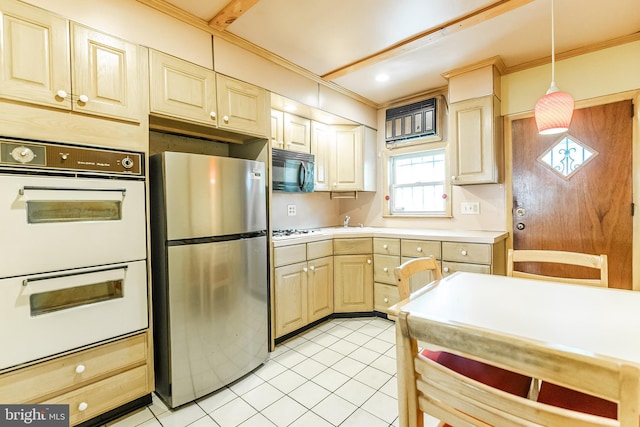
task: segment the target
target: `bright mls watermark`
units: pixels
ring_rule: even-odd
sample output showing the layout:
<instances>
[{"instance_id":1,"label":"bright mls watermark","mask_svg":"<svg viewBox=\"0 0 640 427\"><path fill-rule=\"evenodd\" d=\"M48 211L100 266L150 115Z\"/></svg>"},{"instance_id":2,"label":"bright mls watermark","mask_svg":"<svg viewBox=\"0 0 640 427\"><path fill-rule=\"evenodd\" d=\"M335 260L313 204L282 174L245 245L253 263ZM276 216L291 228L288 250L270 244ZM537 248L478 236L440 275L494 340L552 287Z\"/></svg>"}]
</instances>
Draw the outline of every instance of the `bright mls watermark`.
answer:
<instances>
[{"instance_id":1,"label":"bright mls watermark","mask_svg":"<svg viewBox=\"0 0 640 427\"><path fill-rule=\"evenodd\" d=\"M0 405L0 427L22 427L26 426L31 427L69 427L69 405L58 404L18 405L17 404L5 405Z\"/></svg>"}]
</instances>

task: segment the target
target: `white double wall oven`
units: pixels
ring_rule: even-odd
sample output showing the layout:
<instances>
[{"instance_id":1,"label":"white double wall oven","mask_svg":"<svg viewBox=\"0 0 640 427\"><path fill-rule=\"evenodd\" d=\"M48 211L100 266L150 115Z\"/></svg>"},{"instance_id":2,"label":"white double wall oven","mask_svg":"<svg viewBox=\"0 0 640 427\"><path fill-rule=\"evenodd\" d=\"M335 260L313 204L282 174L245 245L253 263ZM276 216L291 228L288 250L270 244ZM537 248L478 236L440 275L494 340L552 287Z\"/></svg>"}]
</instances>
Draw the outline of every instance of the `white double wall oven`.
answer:
<instances>
[{"instance_id":1,"label":"white double wall oven","mask_svg":"<svg viewBox=\"0 0 640 427\"><path fill-rule=\"evenodd\" d=\"M69 351L125 335L148 327L148 307L144 156L140 153L99 149L46 142L0 138L0 216L2 223L0 243L0 341L5 351L0 352L0 371L23 365Z\"/></svg>"}]
</instances>

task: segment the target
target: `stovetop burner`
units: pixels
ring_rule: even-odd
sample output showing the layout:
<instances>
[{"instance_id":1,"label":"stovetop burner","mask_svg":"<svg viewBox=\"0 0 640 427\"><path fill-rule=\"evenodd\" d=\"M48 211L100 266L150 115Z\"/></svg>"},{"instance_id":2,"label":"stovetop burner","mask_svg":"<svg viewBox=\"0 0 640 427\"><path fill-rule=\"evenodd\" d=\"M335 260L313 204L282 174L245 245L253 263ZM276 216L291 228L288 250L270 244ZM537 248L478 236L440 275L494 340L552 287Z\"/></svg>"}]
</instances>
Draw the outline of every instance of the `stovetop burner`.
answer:
<instances>
[{"instance_id":1,"label":"stovetop burner","mask_svg":"<svg viewBox=\"0 0 640 427\"><path fill-rule=\"evenodd\" d=\"M305 229L281 229L279 230L274 230L272 234L274 238L275 237L301 236L304 235L311 234L315 232L317 232L317 230Z\"/></svg>"}]
</instances>

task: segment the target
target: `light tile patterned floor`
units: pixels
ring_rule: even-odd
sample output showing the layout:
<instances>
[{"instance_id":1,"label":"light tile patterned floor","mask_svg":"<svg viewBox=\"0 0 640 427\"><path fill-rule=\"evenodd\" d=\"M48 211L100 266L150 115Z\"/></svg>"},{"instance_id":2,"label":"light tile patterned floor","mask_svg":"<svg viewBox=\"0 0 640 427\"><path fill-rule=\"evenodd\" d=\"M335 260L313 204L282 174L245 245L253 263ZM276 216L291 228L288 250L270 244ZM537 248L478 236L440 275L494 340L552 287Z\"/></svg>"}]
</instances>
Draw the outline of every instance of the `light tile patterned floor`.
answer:
<instances>
[{"instance_id":1,"label":"light tile patterned floor","mask_svg":"<svg viewBox=\"0 0 640 427\"><path fill-rule=\"evenodd\" d=\"M394 323L385 319L371 317L348 319L332 319L276 347L264 365L235 383L176 410L169 410L154 394L152 404L112 423L107 427L131 427L135 426L156 427L230 427L234 426L253 427L324 427L343 426L386 427L398 425L397 393ZM425 425L437 425L437 420L431 419Z\"/></svg>"}]
</instances>

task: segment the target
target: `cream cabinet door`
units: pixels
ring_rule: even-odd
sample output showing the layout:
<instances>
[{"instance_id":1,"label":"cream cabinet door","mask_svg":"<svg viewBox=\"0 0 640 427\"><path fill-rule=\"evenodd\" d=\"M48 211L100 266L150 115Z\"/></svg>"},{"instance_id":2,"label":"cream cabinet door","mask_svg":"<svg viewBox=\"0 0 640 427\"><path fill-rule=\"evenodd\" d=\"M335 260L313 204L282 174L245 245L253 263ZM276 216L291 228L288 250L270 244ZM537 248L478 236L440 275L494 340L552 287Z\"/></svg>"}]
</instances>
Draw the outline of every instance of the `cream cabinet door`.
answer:
<instances>
[{"instance_id":1,"label":"cream cabinet door","mask_svg":"<svg viewBox=\"0 0 640 427\"><path fill-rule=\"evenodd\" d=\"M311 152L315 157L315 178L314 191L331 191L331 183L330 179L332 167L331 164L331 156L335 143L335 132L332 126L313 121L311 131Z\"/></svg>"},{"instance_id":2,"label":"cream cabinet door","mask_svg":"<svg viewBox=\"0 0 640 427\"><path fill-rule=\"evenodd\" d=\"M331 179L331 191L358 191L363 189L363 138L361 126L336 126L335 146L333 155Z\"/></svg>"},{"instance_id":3,"label":"cream cabinet door","mask_svg":"<svg viewBox=\"0 0 640 427\"><path fill-rule=\"evenodd\" d=\"M276 110L271 110L270 138L272 148L284 149L284 112Z\"/></svg>"},{"instance_id":4,"label":"cream cabinet door","mask_svg":"<svg viewBox=\"0 0 640 427\"><path fill-rule=\"evenodd\" d=\"M216 77L218 118L218 127L236 132L264 137L268 137L270 99L266 90L256 86L219 74Z\"/></svg>"},{"instance_id":5,"label":"cream cabinet door","mask_svg":"<svg viewBox=\"0 0 640 427\"><path fill-rule=\"evenodd\" d=\"M308 323L309 323L327 316L333 313L334 304L333 289L333 256L308 261L307 279Z\"/></svg>"},{"instance_id":6,"label":"cream cabinet door","mask_svg":"<svg viewBox=\"0 0 640 427\"><path fill-rule=\"evenodd\" d=\"M360 312L373 310L373 264L371 255L343 255L334 257L334 312Z\"/></svg>"},{"instance_id":7,"label":"cream cabinet door","mask_svg":"<svg viewBox=\"0 0 640 427\"><path fill-rule=\"evenodd\" d=\"M275 328L276 337L280 337L288 333L299 329L307 324L307 264L304 262L275 268Z\"/></svg>"},{"instance_id":8,"label":"cream cabinet door","mask_svg":"<svg viewBox=\"0 0 640 427\"><path fill-rule=\"evenodd\" d=\"M0 70L0 97L63 109L71 110L71 79L69 47L69 29L67 20L37 8L16 1L0 0L0 7L2 15L1 25L0 50L2 57L2 66Z\"/></svg>"},{"instance_id":9,"label":"cream cabinet door","mask_svg":"<svg viewBox=\"0 0 640 427\"><path fill-rule=\"evenodd\" d=\"M293 115L288 113L284 113L284 148L288 150L310 153L311 127L311 121L308 119Z\"/></svg>"},{"instance_id":10,"label":"cream cabinet door","mask_svg":"<svg viewBox=\"0 0 640 427\"><path fill-rule=\"evenodd\" d=\"M152 114L158 114L211 125L217 125L215 75L213 71L154 50L150 50L150 110Z\"/></svg>"},{"instance_id":11,"label":"cream cabinet door","mask_svg":"<svg viewBox=\"0 0 640 427\"><path fill-rule=\"evenodd\" d=\"M139 87L146 83L140 79L138 61L138 46L133 44L75 23L71 23L72 45L72 77L73 89L72 102L74 110L127 120L140 121L143 91Z\"/></svg>"},{"instance_id":12,"label":"cream cabinet door","mask_svg":"<svg viewBox=\"0 0 640 427\"><path fill-rule=\"evenodd\" d=\"M450 152L449 152L452 176L451 183L455 185L490 183L498 183L501 177L502 161L502 128L500 114L500 105L497 97L490 95L484 97L452 103L450 107Z\"/></svg>"}]
</instances>

